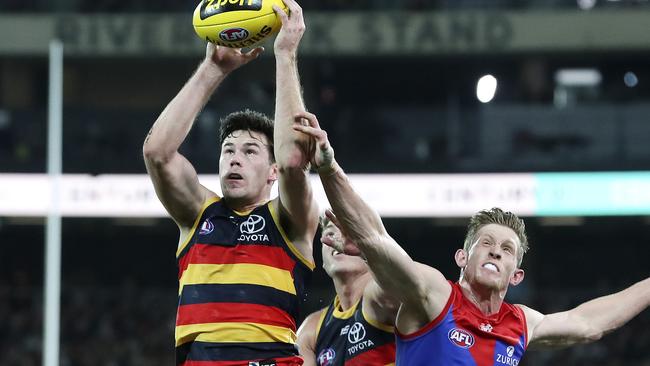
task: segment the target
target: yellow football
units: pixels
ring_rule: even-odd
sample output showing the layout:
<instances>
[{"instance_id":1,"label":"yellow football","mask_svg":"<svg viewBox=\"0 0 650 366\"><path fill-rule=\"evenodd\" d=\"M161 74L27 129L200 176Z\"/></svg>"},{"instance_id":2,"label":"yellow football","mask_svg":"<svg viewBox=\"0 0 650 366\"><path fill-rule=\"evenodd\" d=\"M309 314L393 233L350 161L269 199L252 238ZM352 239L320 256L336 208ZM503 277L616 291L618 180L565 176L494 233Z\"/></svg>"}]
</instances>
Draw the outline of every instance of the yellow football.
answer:
<instances>
[{"instance_id":1,"label":"yellow football","mask_svg":"<svg viewBox=\"0 0 650 366\"><path fill-rule=\"evenodd\" d=\"M281 21L271 6L277 5L286 12L288 11L282 0L202 0L195 9L193 16L193 26L198 36L207 41L223 46L234 48L252 47L277 33L281 27Z\"/></svg>"}]
</instances>

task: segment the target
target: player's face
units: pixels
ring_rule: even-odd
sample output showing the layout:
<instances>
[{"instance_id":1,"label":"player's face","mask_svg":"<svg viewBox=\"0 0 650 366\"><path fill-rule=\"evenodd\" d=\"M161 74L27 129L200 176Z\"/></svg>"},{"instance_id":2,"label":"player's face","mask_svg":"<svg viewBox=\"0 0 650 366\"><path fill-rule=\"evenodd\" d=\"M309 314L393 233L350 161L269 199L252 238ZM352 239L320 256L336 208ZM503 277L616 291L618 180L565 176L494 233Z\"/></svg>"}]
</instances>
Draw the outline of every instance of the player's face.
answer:
<instances>
[{"instance_id":1,"label":"player's face","mask_svg":"<svg viewBox=\"0 0 650 366\"><path fill-rule=\"evenodd\" d=\"M271 186L277 177L277 170L275 164L271 163L266 136L261 132L239 130L234 132L223 141L219 164L219 172L222 191L225 198L249 202L257 202L269 198Z\"/></svg>"},{"instance_id":2,"label":"player's face","mask_svg":"<svg viewBox=\"0 0 650 366\"><path fill-rule=\"evenodd\" d=\"M496 224L490 224L482 227L478 230L475 241L465 259L459 265L465 264L463 278L472 284L500 291L507 289L509 284L515 285L523 280L523 271L517 267L517 253L520 248L520 242L515 232L508 227Z\"/></svg>"},{"instance_id":3,"label":"player's face","mask_svg":"<svg viewBox=\"0 0 650 366\"><path fill-rule=\"evenodd\" d=\"M323 268L330 277L334 277L338 274L349 273L363 273L368 271L367 265L361 257L357 256L352 256L341 253L330 247L322 243L322 248ZM340 242L342 239L340 230L330 221L324 229L323 229L321 238L329 237Z\"/></svg>"}]
</instances>

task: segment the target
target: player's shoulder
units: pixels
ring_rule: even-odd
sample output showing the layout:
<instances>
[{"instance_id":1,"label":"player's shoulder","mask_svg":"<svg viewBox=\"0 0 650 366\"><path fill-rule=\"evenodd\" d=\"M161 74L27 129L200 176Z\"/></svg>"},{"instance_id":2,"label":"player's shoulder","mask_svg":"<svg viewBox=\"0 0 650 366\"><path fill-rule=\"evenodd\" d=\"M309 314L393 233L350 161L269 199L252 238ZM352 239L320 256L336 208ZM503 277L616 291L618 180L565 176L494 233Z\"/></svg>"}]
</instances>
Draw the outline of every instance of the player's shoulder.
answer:
<instances>
[{"instance_id":1,"label":"player's shoulder","mask_svg":"<svg viewBox=\"0 0 650 366\"><path fill-rule=\"evenodd\" d=\"M326 306L309 314L305 319L304 322L310 321L314 321L314 319L318 320L324 313L326 313L329 307L327 306Z\"/></svg>"},{"instance_id":2,"label":"player's shoulder","mask_svg":"<svg viewBox=\"0 0 650 366\"><path fill-rule=\"evenodd\" d=\"M418 262L414 261L414 265L420 276L422 276L427 284L431 294L435 295L438 299L445 301L453 294L454 288L454 283L450 281L437 269L431 266Z\"/></svg>"},{"instance_id":3,"label":"player's shoulder","mask_svg":"<svg viewBox=\"0 0 650 366\"><path fill-rule=\"evenodd\" d=\"M215 203L222 201L222 197L213 191L203 186L202 185L203 197L200 203L198 210L196 213L195 218L190 226L191 227L196 225L196 220L199 220L204 213L205 213L207 209Z\"/></svg>"},{"instance_id":4,"label":"player's shoulder","mask_svg":"<svg viewBox=\"0 0 650 366\"><path fill-rule=\"evenodd\" d=\"M544 317L544 314L532 308L522 304L512 304L513 307L521 310L525 317L527 323L529 327L537 325Z\"/></svg>"},{"instance_id":5,"label":"player's shoulder","mask_svg":"<svg viewBox=\"0 0 650 366\"><path fill-rule=\"evenodd\" d=\"M221 201L223 198L219 195L213 191L205 187L203 187L204 191L204 197L203 205L204 207L209 205L213 203Z\"/></svg>"},{"instance_id":6,"label":"player's shoulder","mask_svg":"<svg viewBox=\"0 0 650 366\"><path fill-rule=\"evenodd\" d=\"M309 334L313 335L317 334L318 329L321 323L323 318L327 311L328 307L325 307L309 314L303 321L300 326L298 330L298 336Z\"/></svg>"}]
</instances>

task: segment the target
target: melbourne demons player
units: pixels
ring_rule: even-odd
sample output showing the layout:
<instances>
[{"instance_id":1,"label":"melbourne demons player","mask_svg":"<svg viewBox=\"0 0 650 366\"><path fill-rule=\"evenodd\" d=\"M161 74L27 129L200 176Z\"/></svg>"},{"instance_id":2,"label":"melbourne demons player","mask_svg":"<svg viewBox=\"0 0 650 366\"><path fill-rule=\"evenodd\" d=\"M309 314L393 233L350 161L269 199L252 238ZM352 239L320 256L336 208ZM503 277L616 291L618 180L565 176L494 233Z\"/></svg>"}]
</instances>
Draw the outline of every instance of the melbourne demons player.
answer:
<instances>
[{"instance_id":1,"label":"melbourne demons player","mask_svg":"<svg viewBox=\"0 0 650 366\"><path fill-rule=\"evenodd\" d=\"M147 169L159 198L180 229L179 245L176 253L179 269L179 303L175 330L177 365L228 366L291 366L303 364L297 350L296 319L304 292L304 281L313 269L312 243L318 224L318 211L308 179L307 137L291 129L294 114L304 109L296 66L297 48L305 28L300 7L294 0L284 0L291 12L290 17L276 7L283 25L274 45L277 68L277 86L275 124L263 115L248 110L231 114L222 120L219 171L223 198L200 184L194 166L177 151L202 107L227 75L234 70L254 59L263 51L260 47L248 52L208 44L206 56L195 73L157 119L144 143L143 150ZM271 187L277 179L280 196L270 201Z\"/></svg>"},{"instance_id":2,"label":"melbourne demons player","mask_svg":"<svg viewBox=\"0 0 650 366\"><path fill-rule=\"evenodd\" d=\"M378 214L364 202L351 186L345 173L335 160L333 151L314 114L302 113L300 117L308 118L311 126L293 126L296 130L306 133L314 139L317 145L313 161L318 171L333 212L328 212L328 216L342 231L347 238L342 248L339 241L325 240L326 244L335 246L341 252L364 255L380 287L402 302L396 321L397 365L517 366L528 347L558 347L595 341L624 324L650 305L650 277L617 293L591 300L567 311L550 314L543 314L523 305L503 302L510 285L517 285L524 280L524 272L520 266L528 245L523 221L513 214L496 208L479 212L471 218L463 248L455 252L455 261L461 272L459 282L447 281L437 269L415 263L387 233Z\"/></svg>"},{"instance_id":3,"label":"melbourne demons player","mask_svg":"<svg viewBox=\"0 0 650 366\"><path fill-rule=\"evenodd\" d=\"M377 284L364 260L358 256L352 256L339 252L327 245L322 245L323 268L332 279L337 294L329 306L308 316L298 330L298 346L307 366L345 366L394 365L395 353L394 320L400 304L384 292ZM324 215L321 219L322 236L320 241L329 240L339 241L343 239L340 230Z\"/></svg>"}]
</instances>

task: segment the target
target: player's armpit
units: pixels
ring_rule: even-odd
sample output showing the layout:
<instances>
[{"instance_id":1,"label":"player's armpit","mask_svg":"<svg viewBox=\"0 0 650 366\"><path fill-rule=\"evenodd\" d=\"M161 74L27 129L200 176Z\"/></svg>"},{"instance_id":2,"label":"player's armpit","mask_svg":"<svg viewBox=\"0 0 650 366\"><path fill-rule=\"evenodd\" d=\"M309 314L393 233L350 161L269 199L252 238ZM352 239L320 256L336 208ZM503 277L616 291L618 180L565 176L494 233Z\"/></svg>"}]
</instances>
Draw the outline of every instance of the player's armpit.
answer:
<instances>
[{"instance_id":1,"label":"player's armpit","mask_svg":"<svg viewBox=\"0 0 650 366\"><path fill-rule=\"evenodd\" d=\"M365 315L371 318L375 321L385 325L393 326L397 312L401 303L398 299L383 290L373 278L368 284L364 290L363 299L363 310Z\"/></svg>"}]
</instances>

